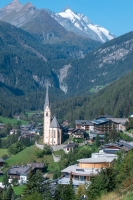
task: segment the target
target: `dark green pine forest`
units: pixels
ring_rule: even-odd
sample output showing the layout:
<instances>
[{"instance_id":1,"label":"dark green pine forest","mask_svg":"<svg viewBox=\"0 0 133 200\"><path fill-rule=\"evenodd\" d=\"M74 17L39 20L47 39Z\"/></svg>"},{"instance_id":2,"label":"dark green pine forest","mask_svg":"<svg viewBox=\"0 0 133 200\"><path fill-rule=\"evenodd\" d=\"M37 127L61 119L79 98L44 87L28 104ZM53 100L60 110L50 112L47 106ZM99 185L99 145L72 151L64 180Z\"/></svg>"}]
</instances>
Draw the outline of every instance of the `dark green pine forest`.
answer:
<instances>
[{"instance_id":1,"label":"dark green pine forest","mask_svg":"<svg viewBox=\"0 0 133 200\"><path fill-rule=\"evenodd\" d=\"M52 44L45 44L27 32L21 29L4 22L0 22L0 115L7 117L12 117L15 113L19 113L31 110L42 110L45 98L46 84L49 81L49 93L53 114L55 114L60 120L67 119L73 122L76 119L86 119L93 118L100 115L101 113L108 114L119 117L127 117L132 110L132 100L133 94L132 85L133 55L132 57L133 49L132 44L133 36L133 32L128 33L104 44L99 47L99 43L92 42L88 43L91 52L83 58L75 58L74 53L77 52L75 44L69 45L71 44L67 42ZM90 89L99 85L106 86L95 95L90 92ZM64 72L64 78L62 84L60 81L60 72L66 65L70 65L68 72ZM67 92L62 91L61 84L67 88Z\"/></svg>"},{"instance_id":2,"label":"dark green pine forest","mask_svg":"<svg viewBox=\"0 0 133 200\"><path fill-rule=\"evenodd\" d=\"M90 97L85 96L79 97L70 98L70 99L55 103L52 105L52 109L55 114L59 117L62 116L62 117L70 120L70 121L74 121L76 119L92 119L104 114L108 114L113 116L116 117L128 117L129 115L133 110L133 72L127 75L123 76L123 77L107 86L96 94Z\"/></svg>"}]
</instances>

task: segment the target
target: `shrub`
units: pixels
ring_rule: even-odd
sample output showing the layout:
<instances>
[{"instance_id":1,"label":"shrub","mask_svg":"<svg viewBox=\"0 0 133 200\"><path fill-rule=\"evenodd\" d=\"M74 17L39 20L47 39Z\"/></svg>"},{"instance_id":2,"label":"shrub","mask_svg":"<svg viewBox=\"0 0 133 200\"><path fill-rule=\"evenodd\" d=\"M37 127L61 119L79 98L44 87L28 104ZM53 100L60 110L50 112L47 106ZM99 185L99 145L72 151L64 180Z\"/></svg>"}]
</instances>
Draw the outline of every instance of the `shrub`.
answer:
<instances>
[{"instance_id":1,"label":"shrub","mask_svg":"<svg viewBox=\"0 0 133 200\"><path fill-rule=\"evenodd\" d=\"M2 157L2 159L6 160L8 157L8 155L7 154L3 154Z\"/></svg>"}]
</instances>

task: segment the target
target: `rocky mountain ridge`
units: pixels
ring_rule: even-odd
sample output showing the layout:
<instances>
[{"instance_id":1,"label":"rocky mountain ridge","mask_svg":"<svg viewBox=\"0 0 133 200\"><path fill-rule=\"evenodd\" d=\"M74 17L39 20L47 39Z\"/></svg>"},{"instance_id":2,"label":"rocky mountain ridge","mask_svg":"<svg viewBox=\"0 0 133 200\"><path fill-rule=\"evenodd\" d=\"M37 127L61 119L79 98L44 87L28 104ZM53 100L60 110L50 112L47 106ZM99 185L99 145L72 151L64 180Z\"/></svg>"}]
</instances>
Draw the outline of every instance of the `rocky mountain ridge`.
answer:
<instances>
[{"instance_id":1,"label":"rocky mountain ridge","mask_svg":"<svg viewBox=\"0 0 133 200\"><path fill-rule=\"evenodd\" d=\"M47 43L55 45L63 51L64 51L64 49L68 50L68 54L72 57L77 58L81 58L83 57L91 51L93 50L101 44L100 42L87 38L78 35L72 32L67 31L63 26L59 23L44 9L38 9L33 5L30 3L22 4L17 0L13 0L12 2L3 8L0 9L0 20L6 22L7 22L17 27L24 29L35 37L42 42L46 44Z\"/></svg>"},{"instance_id":2,"label":"rocky mountain ridge","mask_svg":"<svg viewBox=\"0 0 133 200\"><path fill-rule=\"evenodd\" d=\"M13 0L12 2L0 10L0 20L10 23L15 26L20 27L30 32L31 33L39 36L40 34L40 39L47 40L45 41L52 40L56 40L62 38L65 34L68 38L68 31L70 36L74 38L75 34L85 38L88 38L97 41L101 42L105 42L114 38L114 35L109 32L109 31L102 27L94 24L90 22L88 18L84 15L79 13L75 13L69 8L68 8L62 12L58 13L51 12L50 10L44 9L38 9L33 5L31 3L27 3L24 5L19 2L19 0Z\"/></svg>"},{"instance_id":3,"label":"rocky mountain ridge","mask_svg":"<svg viewBox=\"0 0 133 200\"><path fill-rule=\"evenodd\" d=\"M133 70L133 56L132 58L133 50L133 32L131 32L124 35L110 41L106 43L101 46L96 50L90 53L83 59L77 60L79 61L68 62L68 64L71 64L71 68L68 69L67 75L63 80L64 87L65 86L67 86L69 92L70 92L70 88L71 86L71 90L73 90L78 93L79 92L83 90L91 89L97 85L105 85L110 83L116 80L127 73ZM72 81L71 85L70 87L69 81L70 80ZM59 70L57 73L59 74ZM74 72L75 69L75 74Z\"/></svg>"}]
</instances>

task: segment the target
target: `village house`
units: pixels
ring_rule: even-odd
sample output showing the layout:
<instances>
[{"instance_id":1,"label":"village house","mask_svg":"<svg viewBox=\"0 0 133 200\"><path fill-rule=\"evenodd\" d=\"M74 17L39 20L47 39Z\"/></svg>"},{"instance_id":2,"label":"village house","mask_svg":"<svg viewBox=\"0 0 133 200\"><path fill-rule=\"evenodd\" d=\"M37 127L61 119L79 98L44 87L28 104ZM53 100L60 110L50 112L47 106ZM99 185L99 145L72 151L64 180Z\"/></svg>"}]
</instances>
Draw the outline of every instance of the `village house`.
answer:
<instances>
[{"instance_id":1,"label":"village house","mask_svg":"<svg viewBox=\"0 0 133 200\"><path fill-rule=\"evenodd\" d=\"M84 138L85 136L85 132L86 134L85 130L81 129L74 129L71 133L71 134L73 137L74 138Z\"/></svg>"},{"instance_id":2,"label":"village house","mask_svg":"<svg viewBox=\"0 0 133 200\"><path fill-rule=\"evenodd\" d=\"M28 124L26 125L21 125L20 127L21 131L29 131L33 129L33 124Z\"/></svg>"},{"instance_id":3,"label":"village house","mask_svg":"<svg viewBox=\"0 0 133 200\"><path fill-rule=\"evenodd\" d=\"M9 178L9 183L11 183L14 178L17 178L18 179L18 183L21 184L25 184L27 181L28 173L29 175L30 171L34 171L36 173L37 170L39 170L43 172L45 169L44 163L30 163L32 164L28 164L25 166L13 166L9 169L8 169L7 173Z\"/></svg>"},{"instance_id":4,"label":"village house","mask_svg":"<svg viewBox=\"0 0 133 200\"><path fill-rule=\"evenodd\" d=\"M120 140L121 141L113 143L105 144L100 151L101 152L108 153L106 154L116 153L121 150L124 150L126 152L132 149L133 149L133 142L128 142Z\"/></svg>"},{"instance_id":5,"label":"village house","mask_svg":"<svg viewBox=\"0 0 133 200\"><path fill-rule=\"evenodd\" d=\"M18 183L21 184L28 182L27 181L27 177L30 172L31 168L30 170L30 166L12 166L7 172L9 179L9 183L11 183L14 178L17 178L18 179Z\"/></svg>"},{"instance_id":6,"label":"village house","mask_svg":"<svg viewBox=\"0 0 133 200\"><path fill-rule=\"evenodd\" d=\"M26 138L30 139L30 141L34 139L32 138L34 138L36 134L34 133L27 132L27 133L22 134L19 139L22 138L26 139Z\"/></svg>"},{"instance_id":7,"label":"village house","mask_svg":"<svg viewBox=\"0 0 133 200\"><path fill-rule=\"evenodd\" d=\"M18 129L13 129L11 130L10 131L10 135L17 134Z\"/></svg>"},{"instance_id":8,"label":"village house","mask_svg":"<svg viewBox=\"0 0 133 200\"><path fill-rule=\"evenodd\" d=\"M74 129L75 128L70 128L67 130L67 134L71 135L71 134Z\"/></svg>"},{"instance_id":9,"label":"village house","mask_svg":"<svg viewBox=\"0 0 133 200\"><path fill-rule=\"evenodd\" d=\"M78 164L73 165L66 168L61 171L62 175L62 178L57 182L60 184L61 184L65 185L70 183L70 180L72 180L74 187L78 187L80 185L86 184L85 183L89 185L91 180L91 177L96 176L101 170L101 168L106 168L110 167L111 163L117 158L117 155L113 154L106 154L103 152L101 153L92 153L92 154L91 158L85 158L77 160Z\"/></svg>"},{"instance_id":10,"label":"village house","mask_svg":"<svg viewBox=\"0 0 133 200\"><path fill-rule=\"evenodd\" d=\"M115 129L117 131L125 131L126 129L126 123L129 121L128 118L112 118L114 117L107 115L103 115L105 116L102 116L93 120L75 120L76 128L77 129L81 129L85 130L90 133L90 132L94 132L98 134L103 134L108 133L113 130Z\"/></svg>"},{"instance_id":11,"label":"village house","mask_svg":"<svg viewBox=\"0 0 133 200\"><path fill-rule=\"evenodd\" d=\"M94 130L94 125L91 120L75 120L76 128L77 129L82 129L87 131L92 130Z\"/></svg>"},{"instance_id":12,"label":"village house","mask_svg":"<svg viewBox=\"0 0 133 200\"><path fill-rule=\"evenodd\" d=\"M107 118L112 121L113 125L113 127L114 127L116 131L125 131L126 129L126 123L129 121L128 118Z\"/></svg>"},{"instance_id":13,"label":"village house","mask_svg":"<svg viewBox=\"0 0 133 200\"><path fill-rule=\"evenodd\" d=\"M36 174L37 170L38 170L42 172L44 172L46 168L46 166L44 166L44 163L32 162L34 163L28 164L26 165L29 166L33 172L34 171Z\"/></svg>"},{"instance_id":14,"label":"village house","mask_svg":"<svg viewBox=\"0 0 133 200\"><path fill-rule=\"evenodd\" d=\"M110 132L112 129L112 121L110 119L104 118L97 118L99 119L95 119L91 122L94 124L94 130L98 132L96 133L102 134Z\"/></svg>"},{"instance_id":15,"label":"village house","mask_svg":"<svg viewBox=\"0 0 133 200\"><path fill-rule=\"evenodd\" d=\"M63 148L65 152L66 153L73 152L77 145L75 143L71 142L68 143L68 144L63 147Z\"/></svg>"}]
</instances>

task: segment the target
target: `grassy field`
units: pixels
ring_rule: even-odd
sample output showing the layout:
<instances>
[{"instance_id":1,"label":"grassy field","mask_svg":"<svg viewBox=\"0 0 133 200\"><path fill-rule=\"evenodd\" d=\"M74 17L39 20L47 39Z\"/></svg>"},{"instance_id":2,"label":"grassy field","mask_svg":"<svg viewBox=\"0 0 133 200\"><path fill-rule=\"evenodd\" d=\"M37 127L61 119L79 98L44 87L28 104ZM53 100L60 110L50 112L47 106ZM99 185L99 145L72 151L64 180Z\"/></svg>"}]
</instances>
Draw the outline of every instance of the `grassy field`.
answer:
<instances>
[{"instance_id":1,"label":"grassy field","mask_svg":"<svg viewBox=\"0 0 133 200\"><path fill-rule=\"evenodd\" d=\"M20 186L13 187L13 189L16 195L21 195L22 194L24 189L26 186L24 185L18 185Z\"/></svg>"},{"instance_id":2,"label":"grassy field","mask_svg":"<svg viewBox=\"0 0 133 200\"><path fill-rule=\"evenodd\" d=\"M55 156L58 155L62 156L64 154L64 150L62 148L61 150L55 151L54 154Z\"/></svg>"},{"instance_id":3,"label":"grassy field","mask_svg":"<svg viewBox=\"0 0 133 200\"><path fill-rule=\"evenodd\" d=\"M102 85L98 85L100 86L96 86L90 89L90 92L95 93L99 91L99 90L104 88L106 86Z\"/></svg>"},{"instance_id":4,"label":"grassy field","mask_svg":"<svg viewBox=\"0 0 133 200\"><path fill-rule=\"evenodd\" d=\"M8 154L7 149L0 149L0 158L3 156L1 155Z\"/></svg>"},{"instance_id":5,"label":"grassy field","mask_svg":"<svg viewBox=\"0 0 133 200\"><path fill-rule=\"evenodd\" d=\"M16 124L17 124L18 120L16 119L4 118L5 117L0 116L0 121L5 124L9 123L13 125ZM28 121L20 120L18 121L21 121L21 124L28 124Z\"/></svg>"},{"instance_id":6,"label":"grassy field","mask_svg":"<svg viewBox=\"0 0 133 200\"><path fill-rule=\"evenodd\" d=\"M26 114L29 118L30 117L33 115L38 113L39 114L43 114L43 111L33 111L29 112L26 112Z\"/></svg>"},{"instance_id":7,"label":"grassy field","mask_svg":"<svg viewBox=\"0 0 133 200\"><path fill-rule=\"evenodd\" d=\"M22 151L15 155L12 155L9 159L8 158L6 162L7 162L9 166L16 165L24 165L28 163L35 162L33 161L40 162L48 163L48 172L52 172L56 170L58 167L58 163L54 163L54 161L52 155L44 155L44 157L42 158L37 158L36 155L36 151L38 151L38 150L35 145L34 146L28 147Z\"/></svg>"},{"instance_id":8,"label":"grassy field","mask_svg":"<svg viewBox=\"0 0 133 200\"><path fill-rule=\"evenodd\" d=\"M26 112L26 114L29 118L30 117L36 113L35 111L33 112Z\"/></svg>"},{"instance_id":9,"label":"grassy field","mask_svg":"<svg viewBox=\"0 0 133 200\"><path fill-rule=\"evenodd\" d=\"M99 197L98 200L133 200L133 191L127 191L127 193L119 196L117 193L113 192L103 195L100 199Z\"/></svg>"}]
</instances>

